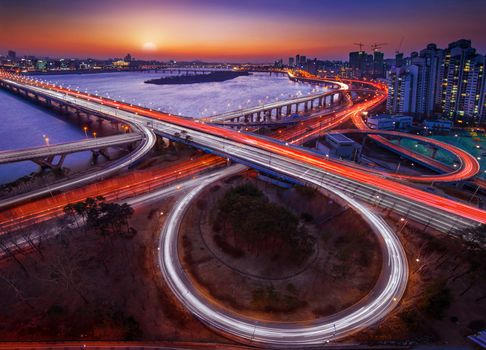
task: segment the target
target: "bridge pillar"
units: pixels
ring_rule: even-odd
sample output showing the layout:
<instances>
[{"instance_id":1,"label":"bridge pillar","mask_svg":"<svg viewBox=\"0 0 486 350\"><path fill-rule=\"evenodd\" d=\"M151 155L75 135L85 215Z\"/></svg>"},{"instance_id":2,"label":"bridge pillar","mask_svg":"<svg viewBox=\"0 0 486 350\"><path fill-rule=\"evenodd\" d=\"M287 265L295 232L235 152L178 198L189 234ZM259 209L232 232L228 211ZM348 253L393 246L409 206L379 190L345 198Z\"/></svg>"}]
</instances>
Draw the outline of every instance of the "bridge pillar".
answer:
<instances>
[{"instance_id":1,"label":"bridge pillar","mask_svg":"<svg viewBox=\"0 0 486 350\"><path fill-rule=\"evenodd\" d=\"M283 106L285 107L286 115L286 116L290 116L291 114L291 105L285 105L287 106Z\"/></svg>"},{"instance_id":2,"label":"bridge pillar","mask_svg":"<svg viewBox=\"0 0 486 350\"><path fill-rule=\"evenodd\" d=\"M92 150L92 163L94 166L97 162L99 156L102 155L105 159L110 160L110 157L106 150L107 149L101 149L97 150Z\"/></svg>"},{"instance_id":3,"label":"bridge pillar","mask_svg":"<svg viewBox=\"0 0 486 350\"><path fill-rule=\"evenodd\" d=\"M265 121L267 122L271 121L271 110L266 110L264 111Z\"/></svg>"},{"instance_id":4,"label":"bridge pillar","mask_svg":"<svg viewBox=\"0 0 486 350\"><path fill-rule=\"evenodd\" d=\"M57 163L54 162L56 156L49 156L45 158L42 158L32 159L32 161L40 166L42 171L46 169L50 169L54 171L60 171L62 168L62 166L66 156L65 154L61 154L59 159Z\"/></svg>"}]
</instances>

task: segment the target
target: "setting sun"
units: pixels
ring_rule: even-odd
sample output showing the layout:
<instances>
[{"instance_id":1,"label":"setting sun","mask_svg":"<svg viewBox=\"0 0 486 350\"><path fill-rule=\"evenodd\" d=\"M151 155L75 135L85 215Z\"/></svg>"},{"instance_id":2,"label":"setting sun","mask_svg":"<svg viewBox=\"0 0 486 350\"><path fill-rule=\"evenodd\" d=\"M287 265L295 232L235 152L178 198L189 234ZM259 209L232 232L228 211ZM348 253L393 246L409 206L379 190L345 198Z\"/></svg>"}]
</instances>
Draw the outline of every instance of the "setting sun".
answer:
<instances>
[{"instance_id":1,"label":"setting sun","mask_svg":"<svg viewBox=\"0 0 486 350\"><path fill-rule=\"evenodd\" d=\"M142 49L145 51L155 51L157 49L156 45L152 42L146 42L142 45Z\"/></svg>"}]
</instances>

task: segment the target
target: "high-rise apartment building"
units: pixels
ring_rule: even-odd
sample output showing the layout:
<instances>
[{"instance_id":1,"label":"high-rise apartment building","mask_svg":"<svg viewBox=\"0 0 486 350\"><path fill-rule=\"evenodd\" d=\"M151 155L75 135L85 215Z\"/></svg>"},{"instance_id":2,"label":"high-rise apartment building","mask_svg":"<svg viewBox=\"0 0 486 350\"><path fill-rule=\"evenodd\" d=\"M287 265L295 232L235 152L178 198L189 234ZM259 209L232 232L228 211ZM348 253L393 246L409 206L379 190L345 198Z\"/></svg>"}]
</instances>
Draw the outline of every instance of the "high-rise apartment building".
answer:
<instances>
[{"instance_id":1,"label":"high-rise apartment building","mask_svg":"<svg viewBox=\"0 0 486 350\"><path fill-rule=\"evenodd\" d=\"M378 51L374 51L373 54L373 78L383 78L385 77L384 66L384 55L382 52Z\"/></svg>"},{"instance_id":2,"label":"high-rise apartment building","mask_svg":"<svg viewBox=\"0 0 486 350\"><path fill-rule=\"evenodd\" d=\"M485 65L485 57L476 53L469 40L459 40L452 43L445 49L438 49L435 44L430 44L419 53L415 52L403 62L396 62L396 66L387 72L387 77L389 89L389 100L387 104L388 113L407 113L422 117L431 116L436 114L458 122L469 121L477 123L486 122L485 90L486 80L484 73Z\"/></svg>"},{"instance_id":3,"label":"high-rise apartment building","mask_svg":"<svg viewBox=\"0 0 486 350\"><path fill-rule=\"evenodd\" d=\"M349 55L349 63L352 73L353 77L358 78L367 77L371 77L373 74L374 61L373 60L373 55L368 54L364 51L358 51L356 52L351 52Z\"/></svg>"},{"instance_id":4,"label":"high-rise apartment building","mask_svg":"<svg viewBox=\"0 0 486 350\"><path fill-rule=\"evenodd\" d=\"M480 114L484 102L484 69L485 61L484 56L476 54L476 50L471 47L471 41L462 39L452 43L444 51L444 58L441 67L441 76L442 84L441 99L440 103L442 111L448 118L460 121L464 119L472 119L476 121L485 116Z\"/></svg>"},{"instance_id":5,"label":"high-rise apartment building","mask_svg":"<svg viewBox=\"0 0 486 350\"><path fill-rule=\"evenodd\" d=\"M386 109L388 113L395 114L402 113L415 114L417 107L417 89L419 73L419 67L414 65L409 66L395 67L387 74L389 92L388 96Z\"/></svg>"}]
</instances>

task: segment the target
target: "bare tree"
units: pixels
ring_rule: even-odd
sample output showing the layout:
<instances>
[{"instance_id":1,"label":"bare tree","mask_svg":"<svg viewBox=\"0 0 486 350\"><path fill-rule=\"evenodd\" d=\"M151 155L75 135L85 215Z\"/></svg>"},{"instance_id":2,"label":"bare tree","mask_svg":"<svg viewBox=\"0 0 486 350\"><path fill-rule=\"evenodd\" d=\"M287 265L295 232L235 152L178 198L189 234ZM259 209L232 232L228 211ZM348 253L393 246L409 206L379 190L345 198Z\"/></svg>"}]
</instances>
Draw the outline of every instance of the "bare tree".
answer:
<instances>
[{"instance_id":1,"label":"bare tree","mask_svg":"<svg viewBox=\"0 0 486 350\"><path fill-rule=\"evenodd\" d=\"M3 281L14 293L17 298L33 309L34 307L29 301L27 297L25 296L23 291L19 288L15 282L15 279L2 273L0 273L0 281Z\"/></svg>"},{"instance_id":2,"label":"bare tree","mask_svg":"<svg viewBox=\"0 0 486 350\"><path fill-rule=\"evenodd\" d=\"M5 238L0 238L0 256L2 256L13 259L21 268L25 273L27 275L29 275L28 271L22 262L18 259L17 254L19 253L19 249L18 246L15 241L10 240Z\"/></svg>"},{"instance_id":3,"label":"bare tree","mask_svg":"<svg viewBox=\"0 0 486 350\"><path fill-rule=\"evenodd\" d=\"M83 268L82 262L84 257L83 252L78 249L70 249L69 242L65 239L61 237L58 237L59 249L55 249L56 255L50 257L46 262L50 277L47 281L54 282L68 291L72 291L79 295L86 304L89 304L89 302L83 293L82 290L83 285L80 272Z\"/></svg>"}]
</instances>

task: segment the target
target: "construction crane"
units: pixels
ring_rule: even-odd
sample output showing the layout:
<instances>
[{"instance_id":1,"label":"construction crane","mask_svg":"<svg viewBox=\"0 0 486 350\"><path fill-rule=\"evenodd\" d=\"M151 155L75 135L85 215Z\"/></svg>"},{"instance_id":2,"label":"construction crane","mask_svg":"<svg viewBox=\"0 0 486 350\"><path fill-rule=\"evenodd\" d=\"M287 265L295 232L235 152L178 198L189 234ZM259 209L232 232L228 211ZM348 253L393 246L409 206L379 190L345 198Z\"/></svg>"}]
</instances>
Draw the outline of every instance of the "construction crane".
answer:
<instances>
[{"instance_id":1,"label":"construction crane","mask_svg":"<svg viewBox=\"0 0 486 350\"><path fill-rule=\"evenodd\" d=\"M353 44L359 46L360 50L358 51L364 51L362 50L363 46L366 46L360 42L359 43L355 43Z\"/></svg>"},{"instance_id":2,"label":"construction crane","mask_svg":"<svg viewBox=\"0 0 486 350\"><path fill-rule=\"evenodd\" d=\"M374 52L379 51L377 50L384 46L388 44L389 43L375 43L371 45L371 47L373 51Z\"/></svg>"},{"instance_id":3,"label":"construction crane","mask_svg":"<svg viewBox=\"0 0 486 350\"><path fill-rule=\"evenodd\" d=\"M395 54L400 54L400 51L404 40L404 36L402 34L401 39L399 45L395 52Z\"/></svg>"}]
</instances>

